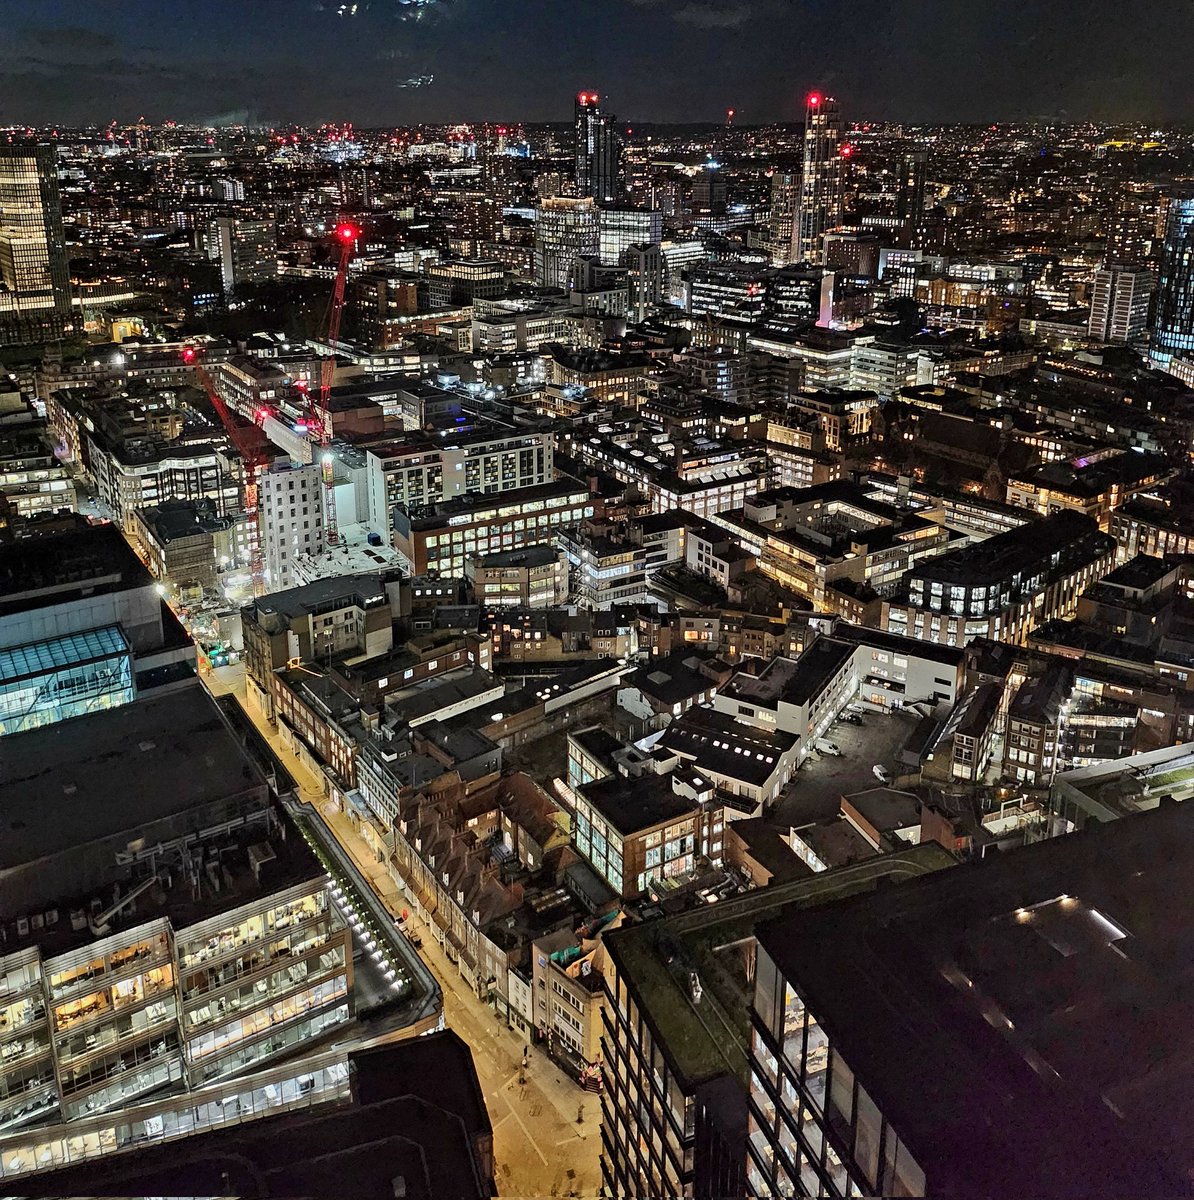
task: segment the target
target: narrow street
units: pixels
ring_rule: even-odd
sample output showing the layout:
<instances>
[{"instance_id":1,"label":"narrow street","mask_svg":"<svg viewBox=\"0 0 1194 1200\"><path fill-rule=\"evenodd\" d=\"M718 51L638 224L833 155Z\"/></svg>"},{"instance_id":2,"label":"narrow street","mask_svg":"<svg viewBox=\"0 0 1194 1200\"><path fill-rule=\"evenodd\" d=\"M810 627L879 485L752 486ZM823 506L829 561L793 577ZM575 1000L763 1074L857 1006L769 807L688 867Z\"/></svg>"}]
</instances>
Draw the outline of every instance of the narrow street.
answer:
<instances>
[{"instance_id":1,"label":"narrow street","mask_svg":"<svg viewBox=\"0 0 1194 1200\"><path fill-rule=\"evenodd\" d=\"M437 944L431 931L412 915L410 922L423 941L419 953L444 990L445 1022L469 1043L494 1128L495 1174L500 1196L514 1198L596 1196L599 1188L600 1096L581 1091L545 1054L531 1046L525 1073L521 1063L527 1042L475 994ZM214 695L232 694L296 780L301 801L318 808L342 847L374 887L382 901L396 917L406 905L385 866L376 862L345 816L331 808L319 782L252 705L246 705L243 663L214 670L202 678Z\"/></svg>"}]
</instances>

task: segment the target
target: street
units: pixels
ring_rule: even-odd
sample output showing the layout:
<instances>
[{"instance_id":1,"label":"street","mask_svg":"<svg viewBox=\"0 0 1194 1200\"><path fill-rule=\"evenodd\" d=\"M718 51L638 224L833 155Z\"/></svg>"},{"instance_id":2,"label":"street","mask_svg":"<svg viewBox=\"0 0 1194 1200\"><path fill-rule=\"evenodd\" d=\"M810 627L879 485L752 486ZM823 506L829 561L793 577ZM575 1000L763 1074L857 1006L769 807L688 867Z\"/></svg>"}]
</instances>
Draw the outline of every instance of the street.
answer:
<instances>
[{"instance_id":1,"label":"street","mask_svg":"<svg viewBox=\"0 0 1194 1200\"><path fill-rule=\"evenodd\" d=\"M443 989L445 1022L469 1043L494 1129L495 1173L499 1194L504 1197L595 1196L599 1190L600 1097L583 1091L543 1053L531 1046L524 1074L521 1059L528 1039L511 1029L475 994L437 944L432 932L413 916L409 920L423 940L420 955ZM381 900L396 917L406 905L386 866L378 863L342 813L337 812L323 794L321 784L254 707L245 703L244 664L233 664L202 676L214 695L232 694L296 780L302 802L318 807L341 846L371 882Z\"/></svg>"}]
</instances>

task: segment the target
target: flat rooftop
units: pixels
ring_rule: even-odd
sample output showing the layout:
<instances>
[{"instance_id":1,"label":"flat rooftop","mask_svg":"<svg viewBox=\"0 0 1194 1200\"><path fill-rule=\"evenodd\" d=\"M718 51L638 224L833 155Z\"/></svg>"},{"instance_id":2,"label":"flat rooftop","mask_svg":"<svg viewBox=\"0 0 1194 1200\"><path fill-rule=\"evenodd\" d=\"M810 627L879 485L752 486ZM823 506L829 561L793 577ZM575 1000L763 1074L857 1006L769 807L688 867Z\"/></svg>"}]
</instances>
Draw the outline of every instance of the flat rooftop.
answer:
<instances>
[{"instance_id":1,"label":"flat rooftop","mask_svg":"<svg viewBox=\"0 0 1194 1200\"><path fill-rule=\"evenodd\" d=\"M694 812L699 806L696 802L672 792L671 776L648 775L637 778L613 775L604 779L582 785L579 790L592 807L624 837L644 831Z\"/></svg>"},{"instance_id":2,"label":"flat rooftop","mask_svg":"<svg viewBox=\"0 0 1194 1200\"><path fill-rule=\"evenodd\" d=\"M574 495L589 495L587 485L577 480L563 477L553 482L489 493L467 493L423 506L410 506L411 530L422 531L436 529L451 524L469 523L465 520L453 522L453 518L471 518L477 522L494 518L504 510L509 510L510 506L537 503L550 508L553 501L562 501Z\"/></svg>"},{"instance_id":3,"label":"flat rooftop","mask_svg":"<svg viewBox=\"0 0 1194 1200\"><path fill-rule=\"evenodd\" d=\"M929 581L975 585L1043 571L1051 579L1069 569L1079 556L1092 559L1115 548L1114 538L1099 532L1094 521L1072 510L1062 509L1046 517L995 535L985 540L925 560L911 570L909 576Z\"/></svg>"},{"instance_id":4,"label":"flat rooftop","mask_svg":"<svg viewBox=\"0 0 1194 1200\"><path fill-rule=\"evenodd\" d=\"M748 1007L753 994L753 953L743 948L743 939L752 940L757 924L778 913L830 901L877 888L879 881L912 877L954 865L957 860L939 845L930 842L903 851L771 886L672 917L622 927L604 937L618 972L632 992L657 1045L687 1090L728 1073L747 1083L750 1034ZM698 971L705 991L698 1010L691 1000L689 972Z\"/></svg>"},{"instance_id":5,"label":"flat rooftop","mask_svg":"<svg viewBox=\"0 0 1194 1200\"><path fill-rule=\"evenodd\" d=\"M152 585L153 579L114 524L69 529L41 537L22 539L0 546L0 617L31 609L64 603L76 598L129 590Z\"/></svg>"},{"instance_id":6,"label":"flat rooftop","mask_svg":"<svg viewBox=\"0 0 1194 1200\"><path fill-rule=\"evenodd\" d=\"M381 603L385 598L388 572L366 572L350 575L341 575L323 578L289 589L269 594L254 601L249 607L259 621L270 616L299 617L325 610L329 607L350 603Z\"/></svg>"},{"instance_id":7,"label":"flat rooftop","mask_svg":"<svg viewBox=\"0 0 1194 1200\"><path fill-rule=\"evenodd\" d=\"M1194 1140L1184 1116L1194 1102L1194 1030L1189 1019L1194 973L1194 931L1181 904L1194 863L1194 809L1174 804L1118 822L1011 851L958 871L943 872L815 910L783 914L759 928L759 943L775 960L926 1175L929 1195L958 1197L1190 1195Z\"/></svg>"},{"instance_id":8,"label":"flat rooftop","mask_svg":"<svg viewBox=\"0 0 1194 1200\"><path fill-rule=\"evenodd\" d=\"M557 562L563 553L553 545L542 544L528 547L523 549L491 553L478 556L477 561L478 567L486 569L524 567L528 568L541 567Z\"/></svg>"},{"instance_id":9,"label":"flat rooftop","mask_svg":"<svg viewBox=\"0 0 1194 1200\"><path fill-rule=\"evenodd\" d=\"M55 906L64 910L72 897L101 895L128 875L115 856L140 843L153 845L220 824L239 814L261 812L268 803L268 788L206 691L197 681L181 689L6 738L0 761L0 913L17 914Z\"/></svg>"},{"instance_id":10,"label":"flat rooftop","mask_svg":"<svg viewBox=\"0 0 1194 1200\"><path fill-rule=\"evenodd\" d=\"M59 850L126 830L135 830L154 821L263 785L204 688L196 682L187 688L5 738L0 759L0 818L5 836L0 841L0 870L49 856Z\"/></svg>"}]
</instances>

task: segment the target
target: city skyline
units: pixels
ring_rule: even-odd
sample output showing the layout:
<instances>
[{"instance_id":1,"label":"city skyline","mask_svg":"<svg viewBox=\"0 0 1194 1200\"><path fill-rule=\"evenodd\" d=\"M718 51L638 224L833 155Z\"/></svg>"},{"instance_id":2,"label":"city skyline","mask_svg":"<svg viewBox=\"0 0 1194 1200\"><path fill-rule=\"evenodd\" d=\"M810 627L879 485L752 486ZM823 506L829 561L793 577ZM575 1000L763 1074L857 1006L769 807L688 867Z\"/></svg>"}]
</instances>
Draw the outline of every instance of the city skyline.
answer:
<instances>
[{"instance_id":1,"label":"city skyline","mask_svg":"<svg viewBox=\"0 0 1194 1200\"><path fill-rule=\"evenodd\" d=\"M0 121L39 125L163 119L215 123L242 115L264 124L348 121L364 126L483 120L567 121L567 99L579 86L600 90L624 122L712 121L732 106L743 124L800 120L808 87L831 89L854 119L918 122L1040 119L1167 122L1194 119L1181 50L1194 32L1194 11L1169 13L1164 38L1138 37L1156 15L1141 2L1050 5L1048 12L1023 4L975 4L961 18L944 3L883 5L867 0L843 10L795 0L581 0L569 5L556 0L366 0L248 8L223 0L180 0L168 21L141 2L101 15L77 0L9 4L10 36L0 51Z\"/></svg>"}]
</instances>

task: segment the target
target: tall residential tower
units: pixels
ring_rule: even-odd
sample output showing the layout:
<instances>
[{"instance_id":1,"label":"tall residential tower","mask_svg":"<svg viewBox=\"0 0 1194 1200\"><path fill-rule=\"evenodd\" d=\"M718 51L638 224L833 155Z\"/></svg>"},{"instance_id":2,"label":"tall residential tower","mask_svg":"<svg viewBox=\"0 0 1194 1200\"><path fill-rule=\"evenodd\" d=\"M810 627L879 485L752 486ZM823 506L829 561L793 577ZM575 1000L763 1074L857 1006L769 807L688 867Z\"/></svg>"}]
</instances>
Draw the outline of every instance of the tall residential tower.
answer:
<instances>
[{"instance_id":1,"label":"tall residential tower","mask_svg":"<svg viewBox=\"0 0 1194 1200\"><path fill-rule=\"evenodd\" d=\"M819 264L823 259L822 234L839 226L843 216L843 163L842 124L839 106L834 98L815 92L808 94L806 105L802 176L793 218L791 261Z\"/></svg>"},{"instance_id":2,"label":"tall residential tower","mask_svg":"<svg viewBox=\"0 0 1194 1200\"><path fill-rule=\"evenodd\" d=\"M615 117L601 108L599 93L583 90L576 95L575 110L575 183L578 196L591 198L600 204L611 203L617 199L620 186L620 144L614 125Z\"/></svg>"}]
</instances>

